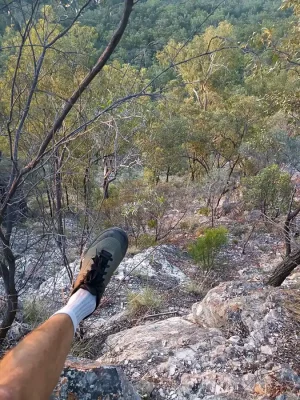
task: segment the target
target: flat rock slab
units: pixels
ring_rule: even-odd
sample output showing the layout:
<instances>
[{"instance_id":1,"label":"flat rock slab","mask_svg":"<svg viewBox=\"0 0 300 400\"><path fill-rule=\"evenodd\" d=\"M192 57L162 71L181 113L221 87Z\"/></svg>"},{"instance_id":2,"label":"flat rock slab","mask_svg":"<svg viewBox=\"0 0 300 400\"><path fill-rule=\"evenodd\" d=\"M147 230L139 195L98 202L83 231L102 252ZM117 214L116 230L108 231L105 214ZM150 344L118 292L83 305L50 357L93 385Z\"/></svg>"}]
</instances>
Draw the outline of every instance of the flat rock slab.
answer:
<instances>
[{"instance_id":1,"label":"flat rock slab","mask_svg":"<svg viewBox=\"0 0 300 400\"><path fill-rule=\"evenodd\" d=\"M60 380L51 397L51 400L110 400L114 399L125 400L140 400L140 396L136 392L120 368L107 366L101 366L99 363L84 359L70 357L66 362L64 369L61 375Z\"/></svg>"}]
</instances>

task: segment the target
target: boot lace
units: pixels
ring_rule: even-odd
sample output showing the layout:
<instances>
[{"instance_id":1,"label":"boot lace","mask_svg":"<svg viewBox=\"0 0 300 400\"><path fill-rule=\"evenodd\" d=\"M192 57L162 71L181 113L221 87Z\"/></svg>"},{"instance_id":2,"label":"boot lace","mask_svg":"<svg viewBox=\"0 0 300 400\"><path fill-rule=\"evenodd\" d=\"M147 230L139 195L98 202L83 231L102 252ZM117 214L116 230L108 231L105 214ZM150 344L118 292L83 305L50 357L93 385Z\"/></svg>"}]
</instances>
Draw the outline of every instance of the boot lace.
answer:
<instances>
[{"instance_id":1,"label":"boot lace","mask_svg":"<svg viewBox=\"0 0 300 400\"><path fill-rule=\"evenodd\" d=\"M93 262L91 268L87 273L84 279L84 283L99 286L103 284L105 279L105 276L107 273L108 262L113 260L111 253L110 253L105 250L101 250L101 252L94 257L92 258Z\"/></svg>"}]
</instances>

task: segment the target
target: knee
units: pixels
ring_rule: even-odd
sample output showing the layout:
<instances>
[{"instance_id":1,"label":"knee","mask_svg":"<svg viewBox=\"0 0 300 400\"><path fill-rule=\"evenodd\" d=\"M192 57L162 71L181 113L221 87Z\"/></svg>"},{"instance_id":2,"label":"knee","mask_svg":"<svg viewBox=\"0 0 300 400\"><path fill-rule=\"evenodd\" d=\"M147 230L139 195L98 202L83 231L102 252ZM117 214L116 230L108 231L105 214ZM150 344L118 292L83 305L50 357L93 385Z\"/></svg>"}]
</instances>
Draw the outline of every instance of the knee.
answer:
<instances>
[{"instance_id":1,"label":"knee","mask_svg":"<svg viewBox=\"0 0 300 400\"><path fill-rule=\"evenodd\" d=\"M0 400L18 400L16 396L12 391L11 389L4 386L0 386Z\"/></svg>"}]
</instances>

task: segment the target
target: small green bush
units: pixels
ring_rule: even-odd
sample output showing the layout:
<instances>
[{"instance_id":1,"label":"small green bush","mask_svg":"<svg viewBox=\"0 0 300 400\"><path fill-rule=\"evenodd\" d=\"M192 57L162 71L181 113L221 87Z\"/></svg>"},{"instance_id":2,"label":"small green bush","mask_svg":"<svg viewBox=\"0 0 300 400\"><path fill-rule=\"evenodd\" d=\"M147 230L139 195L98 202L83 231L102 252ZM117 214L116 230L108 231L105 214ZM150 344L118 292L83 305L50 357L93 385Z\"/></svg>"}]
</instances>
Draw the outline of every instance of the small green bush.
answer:
<instances>
[{"instance_id":1,"label":"small green bush","mask_svg":"<svg viewBox=\"0 0 300 400\"><path fill-rule=\"evenodd\" d=\"M245 234L248 232L248 227L244 225L239 224L234 226L230 229L230 233L234 236L240 238Z\"/></svg>"},{"instance_id":2,"label":"small green bush","mask_svg":"<svg viewBox=\"0 0 300 400\"><path fill-rule=\"evenodd\" d=\"M187 231L188 230L190 225L189 224L187 221L181 221L179 225L180 229L183 230Z\"/></svg>"},{"instance_id":3,"label":"small green bush","mask_svg":"<svg viewBox=\"0 0 300 400\"><path fill-rule=\"evenodd\" d=\"M187 293L199 296L203 294L203 288L199 282L193 281L189 281L184 287Z\"/></svg>"},{"instance_id":4,"label":"small green bush","mask_svg":"<svg viewBox=\"0 0 300 400\"><path fill-rule=\"evenodd\" d=\"M198 238L189 248L189 252L193 259L198 263L200 263L204 270L208 271L212 269L214 266L215 257L223 246L227 244L228 240L228 231L225 227L221 226L220 227L210 228L206 229L203 235Z\"/></svg>"},{"instance_id":5,"label":"small green bush","mask_svg":"<svg viewBox=\"0 0 300 400\"><path fill-rule=\"evenodd\" d=\"M155 219L151 219L147 221L147 224L148 228L153 229L157 227L157 220Z\"/></svg>"},{"instance_id":6,"label":"small green bush","mask_svg":"<svg viewBox=\"0 0 300 400\"><path fill-rule=\"evenodd\" d=\"M137 239L137 247L142 250L150 247L155 245L156 241L154 236L149 234L144 233L146 234L141 234Z\"/></svg>"},{"instance_id":7,"label":"small green bush","mask_svg":"<svg viewBox=\"0 0 300 400\"><path fill-rule=\"evenodd\" d=\"M198 210L198 214L205 216L209 216L210 215L210 211L211 211L209 207L202 207Z\"/></svg>"},{"instance_id":8,"label":"small green bush","mask_svg":"<svg viewBox=\"0 0 300 400\"><path fill-rule=\"evenodd\" d=\"M138 293L134 292L129 292L127 296L128 302L128 308L129 314L133 316L140 315L149 311L154 312L159 310L162 302L161 296L153 289L149 287L145 287L142 291Z\"/></svg>"},{"instance_id":9,"label":"small green bush","mask_svg":"<svg viewBox=\"0 0 300 400\"><path fill-rule=\"evenodd\" d=\"M271 218L275 218L279 215L287 211L292 191L291 177L288 172L283 172L278 165L274 164L261 170L256 176L244 178L243 182L244 186L243 195L246 205L250 209L256 208L261 210L262 214Z\"/></svg>"},{"instance_id":10,"label":"small green bush","mask_svg":"<svg viewBox=\"0 0 300 400\"><path fill-rule=\"evenodd\" d=\"M23 308L24 322L28 324L34 328L39 325L47 319L50 315L51 314L47 307L46 303L40 300L26 300L24 303Z\"/></svg>"}]
</instances>

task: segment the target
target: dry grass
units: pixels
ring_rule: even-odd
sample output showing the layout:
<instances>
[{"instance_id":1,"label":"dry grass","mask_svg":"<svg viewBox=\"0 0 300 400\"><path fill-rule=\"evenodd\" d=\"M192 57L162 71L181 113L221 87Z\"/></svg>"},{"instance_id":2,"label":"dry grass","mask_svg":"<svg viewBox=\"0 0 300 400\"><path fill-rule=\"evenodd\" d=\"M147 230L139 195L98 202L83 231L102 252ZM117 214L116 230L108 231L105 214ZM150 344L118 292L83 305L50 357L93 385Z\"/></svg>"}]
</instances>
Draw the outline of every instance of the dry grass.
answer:
<instances>
[{"instance_id":1,"label":"dry grass","mask_svg":"<svg viewBox=\"0 0 300 400\"><path fill-rule=\"evenodd\" d=\"M127 297L128 301L128 311L131 316L139 316L148 312L155 312L159 311L162 303L162 297L153 289L149 287L145 287L142 291L138 293L134 292L129 292Z\"/></svg>"},{"instance_id":2,"label":"dry grass","mask_svg":"<svg viewBox=\"0 0 300 400\"><path fill-rule=\"evenodd\" d=\"M25 300L23 308L24 322L30 325L31 328L34 329L50 317L51 313L52 314L49 308L48 304L40 299L39 300L33 299L35 300Z\"/></svg>"}]
</instances>

